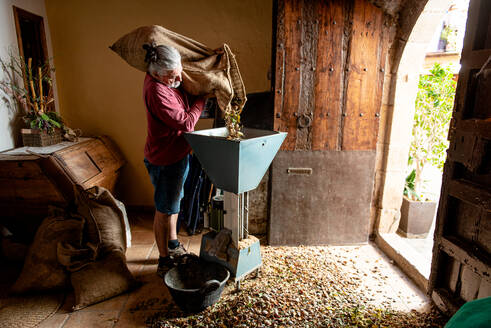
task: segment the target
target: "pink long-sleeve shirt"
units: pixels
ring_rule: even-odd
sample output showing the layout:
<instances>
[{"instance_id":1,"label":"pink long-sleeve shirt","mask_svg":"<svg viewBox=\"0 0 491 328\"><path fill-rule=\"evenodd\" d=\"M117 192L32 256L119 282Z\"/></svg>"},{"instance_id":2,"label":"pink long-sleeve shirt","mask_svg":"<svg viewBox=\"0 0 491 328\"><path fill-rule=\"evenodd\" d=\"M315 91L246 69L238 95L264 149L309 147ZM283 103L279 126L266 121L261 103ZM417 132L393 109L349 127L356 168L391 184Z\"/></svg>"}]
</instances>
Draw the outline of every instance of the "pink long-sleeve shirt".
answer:
<instances>
[{"instance_id":1,"label":"pink long-sleeve shirt","mask_svg":"<svg viewBox=\"0 0 491 328\"><path fill-rule=\"evenodd\" d=\"M192 150L181 133L193 131L196 123L204 107L204 97L198 97L191 106L189 103L188 97L183 90L168 87L154 78L150 75L146 73L143 89L143 95L145 104L147 111L147 135L144 153L146 159L151 163L155 165L167 165L175 163L185 157Z\"/></svg>"}]
</instances>

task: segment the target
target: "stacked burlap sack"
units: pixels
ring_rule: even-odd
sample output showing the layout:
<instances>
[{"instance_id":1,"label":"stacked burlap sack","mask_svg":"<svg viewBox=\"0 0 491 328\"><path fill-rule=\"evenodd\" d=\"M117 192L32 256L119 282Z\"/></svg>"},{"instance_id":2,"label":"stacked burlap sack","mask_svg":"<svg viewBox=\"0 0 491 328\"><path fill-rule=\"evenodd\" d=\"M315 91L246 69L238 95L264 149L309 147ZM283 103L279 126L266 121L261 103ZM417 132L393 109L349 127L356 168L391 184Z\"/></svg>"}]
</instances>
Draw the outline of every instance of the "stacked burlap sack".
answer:
<instances>
[{"instance_id":1,"label":"stacked burlap sack","mask_svg":"<svg viewBox=\"0 0 491 328\"><path fill-rule=\"evenodd\" d=\"M34 292L42 292L58 290L67 290L71 285L74 291L75 299L73 310L77 310L118 295L137 286L136 281L128 269L126 263L125 253L128 242L127 229L128 222L124 205L113 197L109 191L104 188L97 186L84 191L82 187L77 187L76 196L77 213L70 213L62 209L56 208L51 208L51 215L44 220L38 230L27 254L21 274L10 290L14 294Z\"/></svg>"},{"instance_id":2,"label":"stacked burlap sack","mask_svg":"<svg viewBox=\"0 0 491 328\"><path fill-rule=\"evenodd\" d=\"M138 28L117 40L110 48L125 60L130 65L146 73L148 64L144 61L146 52L142 47L145 44L167 45L175 47L181 55L183 70L183 87L185 91L193 95L216 95L218 106L224 111L228 111L234 106L243 107L246 101L246 93L244 84L234 55L227 44L214 50L196 41L166 29L161 26L153 25Z\"/></svg>"}]
</instances>

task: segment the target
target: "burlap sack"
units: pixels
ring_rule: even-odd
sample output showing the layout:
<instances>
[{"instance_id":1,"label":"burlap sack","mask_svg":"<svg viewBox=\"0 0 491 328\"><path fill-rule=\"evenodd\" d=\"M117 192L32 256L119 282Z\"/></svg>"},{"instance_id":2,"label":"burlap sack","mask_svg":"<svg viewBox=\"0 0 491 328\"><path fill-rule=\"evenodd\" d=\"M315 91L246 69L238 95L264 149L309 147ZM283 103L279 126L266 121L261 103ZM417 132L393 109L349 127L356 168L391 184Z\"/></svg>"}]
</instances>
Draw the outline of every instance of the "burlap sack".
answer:
<instances>
[{"instance_id":1,"label":"burlap sack","mask_svg":"<svg viewBox=\"0 0 491 328\"><path fill-rule=\"evenodd\" d=\"M125 253L130 234L126 212L123 204L117 200L113 196L107 189L98 186L85 190L80 186L76 186L76 198L77 212L86 219L82 247L77 248L69 244L59 243L58 248L58 260L71 272L70 279L75 295L76 303L73 309L77 310L120 294L135 286L136 282L126 265Z\"/></svg>"},{"instance_id":2,"label":"burlap sack","mask_svg":"<svg viewBox=\"0 0 491 328\"><path fill-rule=\"evenodd\" d=\"M183 79L182 83L185 91L193 95L216 95L218 106L224 111L230 109L231 104L243 107L246 101L246 91L235 57L226 43L220 48L213 50L198 42L157 25L141 27L123 36L109 48L114 51L132 66L144 72L147 72L147 64L144 60L146 52L141 46L154 42L158 45L167 45L175 47L181 53L183 69Z\"/></svg>"},{"instance_id":3,"label":"burlap sack","mask_svg":"<svg viewBox=\"0 0 491 328\"><path fill-rule=\"evenodd\" d=\"M11 293L22 293L36 291L43 291L59 289L64 289L68 284L68 273L58 261L57 256L57 247L59 243L69 243L73 245L81 245L84 222L84 218L74 215L67 215L64 210L52 208L50 216L43 220L37 231L33 242L30 247L24 263L22 271L16 282L11 288Z\"/></svg>"},{"instance_id":4,"label":"burlap sack","mask_svg":"<svg viewBox=\"0 0 491 328\"><path fill-rule=\"evenodd\" d=\"M64 242L59 242L57 249L57 255L58 261L61 265L65 266L67 270L71 272L79 270L85 266L95 261L98 254L97 251L97 246L89 243L82 247L78 246L78 247L70 243Z\"/></svg>"},{"instance_id":5,"label":"burlap sack","mask_svg":"<svg viewBox=\"0 0 491 328\"><path fill-rule=\"evenodd\" d=\"M106 188L96 186L84 191L81 186L78 186L76 194L76 203L78 213L86 219L86 224L84 234L84 244L89 244L96 245L99 254L102 254L117 250L125 253L131 235L129 231L129 225L124 205L116 199Z\"/></svg>"},{"instance_id":6,"label":"burlap sack","mask_svg":"<svg viewBox=\"0 0 491 328\"><path fill-rule=\"evenodd\" d=\"M125 255L120 251L114 251L104 255L104 257L94 262L89 263L79 270L71 273L70 279L74 290L75 298L75 304L72 309L79 310L93 304L100 302L118 295L138 286L138 284L128 269L126 264Z\"/></svg>"}]
</instances>

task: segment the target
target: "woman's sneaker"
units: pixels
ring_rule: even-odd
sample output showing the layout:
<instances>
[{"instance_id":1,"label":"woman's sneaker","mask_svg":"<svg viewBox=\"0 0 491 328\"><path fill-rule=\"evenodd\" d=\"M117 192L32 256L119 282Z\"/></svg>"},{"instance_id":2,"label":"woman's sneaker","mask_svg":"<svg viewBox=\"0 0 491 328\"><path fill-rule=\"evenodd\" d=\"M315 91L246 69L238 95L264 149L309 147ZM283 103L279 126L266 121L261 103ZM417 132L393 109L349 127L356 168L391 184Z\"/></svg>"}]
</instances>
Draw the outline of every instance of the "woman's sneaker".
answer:
<instances>
[{"instance_id":1,"label":"woman's sneaker","mask_svg":"<svg viewBox=\"0 0 491 328\"><path fill-rule=\"evenodd\" d=\"M168 248L169 254L172 258L174 258L187 254L187 252L182 243L178 243L180 244L176 247L172 249L170 248Z\"/></svg>"}]
</instances>

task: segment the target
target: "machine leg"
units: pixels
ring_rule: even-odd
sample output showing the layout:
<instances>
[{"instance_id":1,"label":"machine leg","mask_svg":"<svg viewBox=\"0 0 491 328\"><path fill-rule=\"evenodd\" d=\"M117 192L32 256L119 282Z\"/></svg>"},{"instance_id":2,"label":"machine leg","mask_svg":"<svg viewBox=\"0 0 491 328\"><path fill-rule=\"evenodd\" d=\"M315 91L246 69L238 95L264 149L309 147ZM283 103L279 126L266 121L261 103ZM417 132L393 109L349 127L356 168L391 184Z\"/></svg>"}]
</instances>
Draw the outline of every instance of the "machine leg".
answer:
<instances>
[{"instance_id":1,"label":"machine leg","mask_svg":"<svg viewBox=\"0 0 491 328\"><path fill-rule=\"evenodd\" d=\"M239 292L241 288L241 282L242 281L238 280L236 282L236 292Z\"/></svg>"}]
</instances>

